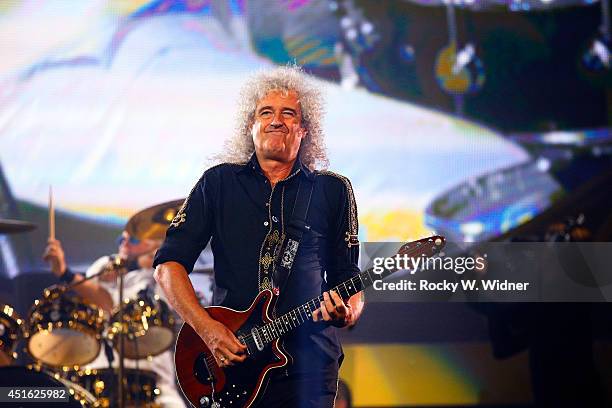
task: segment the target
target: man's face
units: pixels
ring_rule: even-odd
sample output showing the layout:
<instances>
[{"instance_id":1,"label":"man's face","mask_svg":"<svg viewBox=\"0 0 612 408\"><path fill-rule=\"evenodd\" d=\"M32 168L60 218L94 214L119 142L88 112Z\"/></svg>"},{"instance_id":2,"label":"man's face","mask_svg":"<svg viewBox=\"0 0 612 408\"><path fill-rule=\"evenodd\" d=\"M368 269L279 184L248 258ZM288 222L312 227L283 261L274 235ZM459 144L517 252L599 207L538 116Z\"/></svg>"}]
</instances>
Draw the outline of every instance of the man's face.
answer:
<instances>
[{"instance_id":1,"label":"man's face","mask_svg":"<svg viewBox=\"0 0 612 408\"><path fill-rule=\"evenodd\" d=\"M252 132L257 158L279 161L285 163L293 161L297 156L302 138L306 135L301 126L301 113L298 95L295 91L284 92L280 91L272 91L259 101L256 107Z\"/></svg>"},{"instance_id":2,"label":"man's face","mask_svg":"<svg viewBox=\"0 0 612 408\"><path fill-rule=\"evenodd\" d=\"M121 238L119 243L118 252L119 257L123 259L127 259L131 260L136 259L140 256L151 252L156 249L155 244L152 240L138 240L131 237L127 231L123 231Z\"/></svg>"}]
</instances>

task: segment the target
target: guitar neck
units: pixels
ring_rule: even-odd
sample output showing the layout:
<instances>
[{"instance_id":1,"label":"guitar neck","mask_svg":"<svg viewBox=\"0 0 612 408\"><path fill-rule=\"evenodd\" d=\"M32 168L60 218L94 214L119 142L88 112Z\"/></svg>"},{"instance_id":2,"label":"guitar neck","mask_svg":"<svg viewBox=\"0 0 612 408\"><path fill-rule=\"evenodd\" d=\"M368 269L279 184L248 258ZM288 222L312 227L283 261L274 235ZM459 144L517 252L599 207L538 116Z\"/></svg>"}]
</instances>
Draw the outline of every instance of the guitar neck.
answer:
<instances>
[{"instance_id":1,"label":"guitar neck","mask_svg":"<svg viewBox=\"0 0 612 408\"><path fill-rule=\"evenodd\" d=\"M312 318L313 312L319 308L324 299L322 294L317 297L312 299L268 323L260 328L266 343L271 342L290 332ZM332 289L340 295L345 300L367 288L373 285L374 281L383 279L397 270L385 270L380 274L373 273L373 269L368 269L343 282Z\"/></svg>"},{"instance_id":2,"label":"guitar neck","mask_svg":"<svg viewBox=\"0 0 612 408\"><path fill-rule=\"evenodd\" d=\"M318 297L314 298L289 312L275 319L258 329L261 341L269 343L277 339L293 330L312 318L312 314L318 309L323 301L323 295L319 295ZM373 285L374 281L385 278L398 270L395 268L391 269L383 268L382 273L374 273L372 268L356 275L331 289L336 292L345 300L367 288ZM436 235L402 245L397 255L410 257L419 256L430 256L441 251L445 244L445 240L443 236Z\"/></svg>"}]
</instances>

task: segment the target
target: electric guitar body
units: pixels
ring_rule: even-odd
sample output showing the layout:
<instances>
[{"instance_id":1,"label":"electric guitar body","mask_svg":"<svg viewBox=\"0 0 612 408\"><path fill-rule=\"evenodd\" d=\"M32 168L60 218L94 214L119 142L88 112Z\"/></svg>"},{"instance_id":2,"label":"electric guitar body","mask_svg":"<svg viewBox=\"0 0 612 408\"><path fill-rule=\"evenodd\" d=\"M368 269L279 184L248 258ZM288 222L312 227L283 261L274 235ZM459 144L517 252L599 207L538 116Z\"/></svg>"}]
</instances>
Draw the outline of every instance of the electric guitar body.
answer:
<instances>
[{"instance_id":1,"label":"electric guitar body","mask_svg":"<svg viewBox=\"0 0 612 408\"><path fill-rule=\"evenodd\" d=\"M200 337L189 324L183 324L176 343L175 357L176 371L181 389L192 405L199 408L246 407L253 406L265 389L270 375L274 369L286 366L289 360L278 339L266 344L257 342L253 336L254 329L263 327L272 321L272 314L277 298L271 290L263 290L245 312L218 306L213 306L205 308L211 317L227 326L248 349L248 358L237 366L222 368L218 367L212 354Z\"/></svg>"}]
</instances>

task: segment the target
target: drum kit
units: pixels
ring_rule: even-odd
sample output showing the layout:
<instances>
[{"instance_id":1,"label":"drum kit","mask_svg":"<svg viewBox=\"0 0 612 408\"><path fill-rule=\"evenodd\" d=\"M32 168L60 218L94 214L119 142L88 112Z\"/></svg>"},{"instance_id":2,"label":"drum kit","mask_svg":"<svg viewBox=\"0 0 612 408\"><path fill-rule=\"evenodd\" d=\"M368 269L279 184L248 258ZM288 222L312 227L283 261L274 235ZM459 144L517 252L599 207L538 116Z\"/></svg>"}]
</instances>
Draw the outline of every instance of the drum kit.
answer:
<instances>
[{"instance_id":1,"label":"drum kit","mask_svg":"<svg viewBox=\"0 0 612 408\"><path fill-rule=\"evenodd\" d=\"M57 387L66 388L70 394L71 405L60 405L66 407L156 407L155 398L161 393L157 386L157 374L151 371L124 367L124 359L138 360L147 359L160 354L171 348L175 339L175 316L166 303L157 296L141 290L138 298L120 302L108 317L104 314L102 309L80 297L70 295L69 290L82 283L83 279L70 285L55 285L44 290L42 297L34 302L26 319L22 319L10 304L0 303L0 386ZM167 226L183 201L175 201L144 210L132 217L125 228L133 236L151 238L166 230L158 225L165 221ZM97 369L83 368L97 358L105 344L111 345L119 357L119 368ZM35 226L25 222L9 220L0 220L0 234L32 230ZM31 359L32 363L26 366L15 366L20 341L24 342L24 358ZM87 277L85 281L107 272L110 268L105 268L97 274ZM118 273L121 280L124 273ZM125 268L117 263L117 268Z\"/></svg>"},{"instance_id":2,"label":"drum kit","mask_svg":"<svg viewBox=\"0 0 612 408\"><path fill-rule=\"evenodd\" d=\"M68 402L62 402L62 407L100 407L104 406L101 400L96 399L89 391L80 385L65 378L62 368L67 368L68 364L88 363L96 357L100 349L100 337L104 320L103 315L97 307L73 298L66 298L59 295L57 291L47 289L42 300L36 300L30 311L28 320L24 320L19 316L11 305L0 302L0 387L31 387L62 388L68 390ZM18 343L23 340L26 342L25 350L35 363L24 366L16 366L15 362L19 356L17 349ZM0 231L4 232L1 225L4 221L0 220ZM57 405L50 402L50 406Z\"/></svg>"}]
</instances>

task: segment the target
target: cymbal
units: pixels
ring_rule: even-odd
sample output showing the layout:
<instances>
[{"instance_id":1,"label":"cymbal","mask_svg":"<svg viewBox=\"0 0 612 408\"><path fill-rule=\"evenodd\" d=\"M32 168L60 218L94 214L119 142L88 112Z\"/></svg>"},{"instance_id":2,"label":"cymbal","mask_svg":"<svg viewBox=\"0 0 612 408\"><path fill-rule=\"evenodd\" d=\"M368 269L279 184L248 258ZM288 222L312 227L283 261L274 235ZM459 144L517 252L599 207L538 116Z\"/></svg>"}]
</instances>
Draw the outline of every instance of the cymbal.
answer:
<instances>
[{"instance_id":1,"label":"cymbal","mask_svg":"<svg viewBox=\"0 0 612 408\"><path fill-rule=\"evenodd\" d=\"M147 239L164 239L166 231L168 227L182 206L185 199L180 200L176 200L160 204L141 210L130 218L125 226L125 230L133 237L140 240Z\"/></svg>"},{"instance_id":2,"label":"cymbal","mask_svg":"<svg viewBox=\"0 0 612 408\"><path fill-rule=\"evenodd\" d=\"M10 234L30 231L36 228L36 225L29 222L17 220L7 219L0 219L0 234Z\"/></svg>"}]
</instances>

